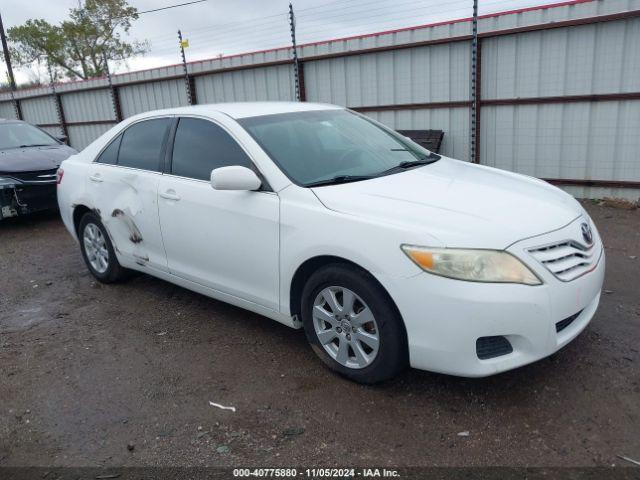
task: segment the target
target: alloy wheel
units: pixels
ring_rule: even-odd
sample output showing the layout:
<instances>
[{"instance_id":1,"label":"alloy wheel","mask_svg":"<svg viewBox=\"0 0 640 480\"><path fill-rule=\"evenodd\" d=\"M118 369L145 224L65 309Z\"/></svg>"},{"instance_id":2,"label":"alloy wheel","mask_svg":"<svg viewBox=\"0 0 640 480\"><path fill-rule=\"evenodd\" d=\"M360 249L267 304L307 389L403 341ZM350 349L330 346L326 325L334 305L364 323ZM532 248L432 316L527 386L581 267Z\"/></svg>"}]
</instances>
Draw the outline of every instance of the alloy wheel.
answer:
<instances>
[{"instance_id":1,"label":"alloy wheel","mask_svg":"<svg viewBox=\"0 0 640 480\"><path fill-rule=\"evenodd\" d=\"M359 369L369 366L375 359L379 350L380 338L378 325L371 310L363 300L352 291L344 287L331 286L325 288L319 292L314 301L312 316L314 329L317 337L326 352L341 365L353 369Z\"/></svg>"},{"instance_id":2,"label":"alloy wheel","mask_svg":"<svg viewBox=\"0 0 640 480\"><path fill-rule=\"evenodd\" d=\"M87 258L90 264L95 271L101 274L107 271L109 264L109 254L105 237L99 227L93 223L88 223L85 227L83 234L83 242Z\"/></svg>"}]
</instances>

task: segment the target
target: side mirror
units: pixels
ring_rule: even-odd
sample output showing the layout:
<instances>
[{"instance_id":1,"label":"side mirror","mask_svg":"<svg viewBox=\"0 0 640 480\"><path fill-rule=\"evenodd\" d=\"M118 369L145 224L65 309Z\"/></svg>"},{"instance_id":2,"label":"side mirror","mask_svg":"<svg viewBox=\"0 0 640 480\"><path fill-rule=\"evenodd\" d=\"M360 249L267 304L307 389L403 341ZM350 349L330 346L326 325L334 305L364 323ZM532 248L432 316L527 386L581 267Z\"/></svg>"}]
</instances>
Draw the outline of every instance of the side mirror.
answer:
<instances>
[{"instance_id":1,"label":"side mirror","mask_svg":"<svg viewBox=\"0 0 640 480\"><path fill-rule=\"evenodd\" d=\"M63 143L67 143L68 139L69 138L65 135L59 135L55 136L56 139Z\"/></svg>"},{"instance_id":2,"label":"side mirror","mask_svg":"<svg viewBox=\"0 0 640 480\"><path fill-rule=\"evenodd\" d=\"M222 167L212 170L210 179L212 188L219 190L254 191L259 189L262 183L256 173L250 169L242 166L230 166L226 167Z\"/></svg>"}]
</instances>

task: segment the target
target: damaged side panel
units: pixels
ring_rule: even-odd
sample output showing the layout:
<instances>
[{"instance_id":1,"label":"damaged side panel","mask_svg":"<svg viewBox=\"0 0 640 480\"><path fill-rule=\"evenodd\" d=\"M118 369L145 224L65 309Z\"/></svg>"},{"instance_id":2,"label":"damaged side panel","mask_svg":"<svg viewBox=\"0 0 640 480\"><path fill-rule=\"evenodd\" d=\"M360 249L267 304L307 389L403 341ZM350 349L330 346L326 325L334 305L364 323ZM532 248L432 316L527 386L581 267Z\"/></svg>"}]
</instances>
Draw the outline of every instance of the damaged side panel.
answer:
<instances>
[{"instance_id":1,"label":"damaged side panel","mask_svg":"<svg viewBox=\"0 0 640 480\"><path fill-rule=\"evenodd\" d=\"M138 171L129 169L123 169L107 165L97 165L93 168L100 169L100 178L104 180L97 184L93 183L88 186L97 209L101 212L100 217L123 264L132 263L142 266L147 266L166 271L167 265L158 219L157 194L157 174L153 172Z\"/></svg>"},{"instance_id":2,"label":"damaged side panel","mask_svg":"<svg viewBox=\"0 0 640 480\"><path fill-rule=\"evenodd\" d=\"M126 214L122 209L116 209L112 212L111 216L115 218L121 218L124 223L127 227L130 233L130 241L136 244L142 242L143 238L141 233L132 219L130 215Z\"/></svg>"}]
</instances>

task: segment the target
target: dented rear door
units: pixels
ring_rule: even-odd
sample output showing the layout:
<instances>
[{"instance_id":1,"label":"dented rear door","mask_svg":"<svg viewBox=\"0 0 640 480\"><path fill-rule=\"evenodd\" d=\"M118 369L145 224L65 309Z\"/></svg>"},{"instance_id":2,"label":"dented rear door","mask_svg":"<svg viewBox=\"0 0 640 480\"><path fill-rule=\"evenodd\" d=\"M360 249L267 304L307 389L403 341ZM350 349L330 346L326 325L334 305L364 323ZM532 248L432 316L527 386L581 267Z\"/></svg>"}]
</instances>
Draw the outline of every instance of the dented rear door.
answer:
<instances>
[{"instance_id":1,"label":"dented rear door","mask_svg":"<svg viewBox=\"0 0 640 480\"><path fill-rule=\"evenodd\" d=\"M116 141L120 141L120 145L115 145L113 149L118 151L117 160L100 162L100 158L90 166L88 189L98 212L115 248L122 260L163 271L167 271L167 261L162 242L158 213L157 191L161 175L160 160L163 154L172 118L157 118L132 124Z\"/></svg>"}]
</instances>

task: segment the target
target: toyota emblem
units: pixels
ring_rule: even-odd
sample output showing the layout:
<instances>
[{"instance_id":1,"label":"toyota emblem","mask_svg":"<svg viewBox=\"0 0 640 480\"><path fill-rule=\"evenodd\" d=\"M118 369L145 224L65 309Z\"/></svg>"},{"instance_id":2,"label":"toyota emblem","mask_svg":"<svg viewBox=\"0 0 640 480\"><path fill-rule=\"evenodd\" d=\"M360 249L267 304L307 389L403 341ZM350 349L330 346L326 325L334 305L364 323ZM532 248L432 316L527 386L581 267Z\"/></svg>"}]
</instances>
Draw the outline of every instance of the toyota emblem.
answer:
<instances>
[{"instance_id":1,"label":"toyota emblem","mask_svg":"<svg viewBox=\"0 0 640 480\"><path fill-rule=\"evenodd\" d=\"M583 238L588 245L591 245L593 242L593 235L592 231L590 227L587 223L582 223L581 225L581 229Z\"/></svg>"}]
</instances>

